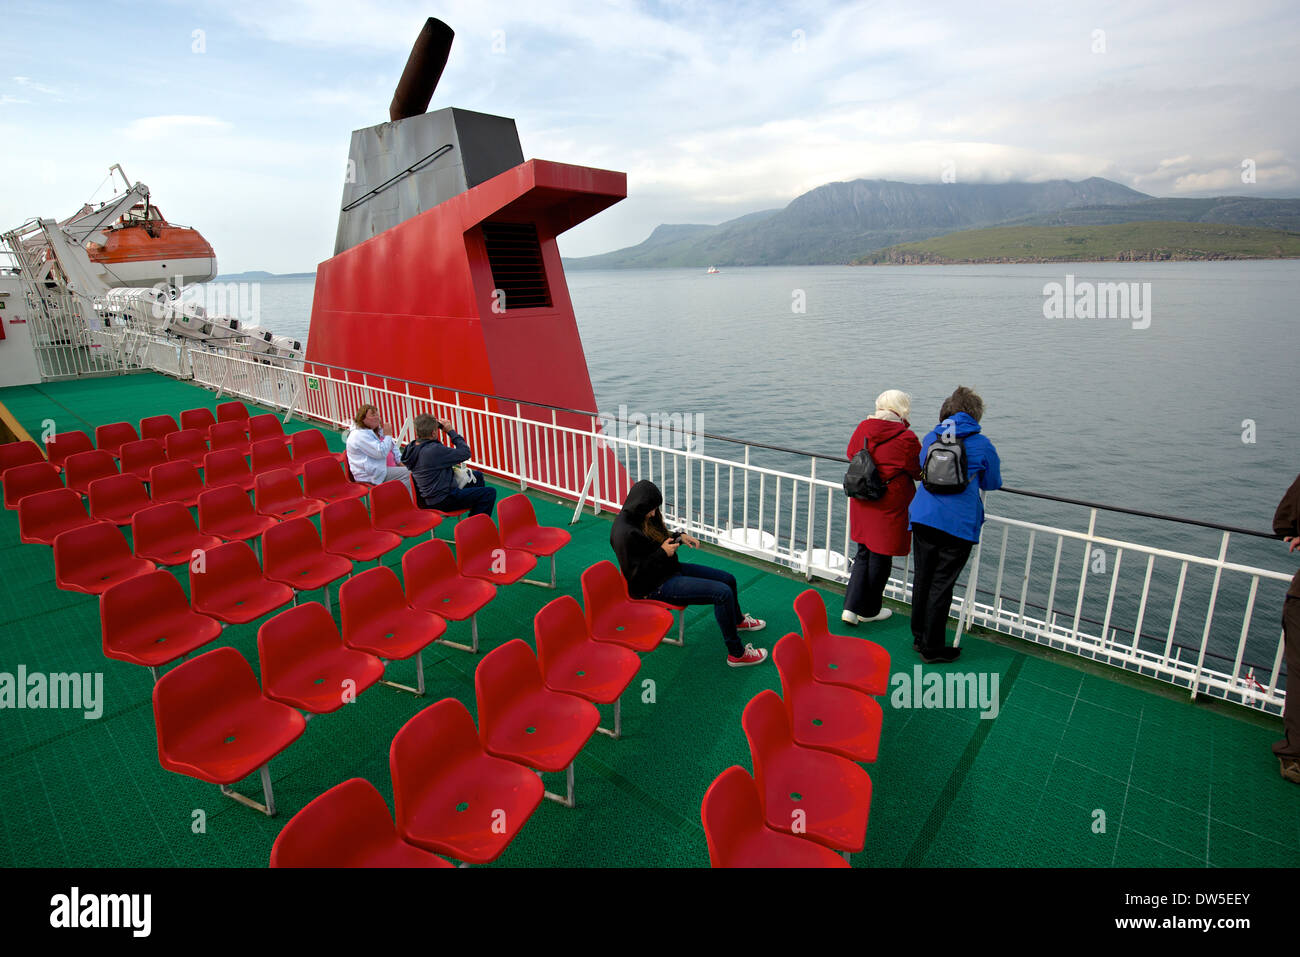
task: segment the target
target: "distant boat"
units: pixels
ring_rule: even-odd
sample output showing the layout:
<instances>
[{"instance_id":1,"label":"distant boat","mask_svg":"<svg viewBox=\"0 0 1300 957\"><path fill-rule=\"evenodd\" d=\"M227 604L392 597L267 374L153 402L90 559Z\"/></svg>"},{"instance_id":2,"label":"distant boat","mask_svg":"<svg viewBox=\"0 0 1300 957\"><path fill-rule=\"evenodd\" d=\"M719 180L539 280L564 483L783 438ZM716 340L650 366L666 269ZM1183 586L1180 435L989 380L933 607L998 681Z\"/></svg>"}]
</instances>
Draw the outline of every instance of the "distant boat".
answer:
<instances>
[{"instance_id":1,"label":"distant boat","mask_svg":"<svg viewBox=\"0 0 1300 957\"><path fill-rule=\"evenodd\" d=\"M717 274L721 271L715 266L710 266L707 271L707 274Z\"/></svg>"}]
</instances>

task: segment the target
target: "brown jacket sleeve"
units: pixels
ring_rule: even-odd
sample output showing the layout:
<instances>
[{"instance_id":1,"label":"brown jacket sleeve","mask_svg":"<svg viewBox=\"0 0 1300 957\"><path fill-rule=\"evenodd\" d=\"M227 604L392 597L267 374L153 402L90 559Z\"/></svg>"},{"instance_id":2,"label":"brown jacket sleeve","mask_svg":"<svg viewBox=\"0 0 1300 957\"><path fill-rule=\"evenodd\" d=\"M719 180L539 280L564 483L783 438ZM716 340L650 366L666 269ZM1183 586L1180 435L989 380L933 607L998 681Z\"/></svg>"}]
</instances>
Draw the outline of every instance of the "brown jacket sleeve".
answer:
<instances>
[{"instance_id":1,"label":"brown jacket sleeve","mask_svg":"<svg viewBox=\"0 0 1300 957\"><path fill-rule=\"evenodd\" d=\"M1273 521L1273 531L1280 537L1289 537L1300 535L1300 475L1299 475L1284 495L1276 510ZM1300 598L1300 571L1297 571L1287 594L1289 598Z\"/></svg>"}]
</instances>

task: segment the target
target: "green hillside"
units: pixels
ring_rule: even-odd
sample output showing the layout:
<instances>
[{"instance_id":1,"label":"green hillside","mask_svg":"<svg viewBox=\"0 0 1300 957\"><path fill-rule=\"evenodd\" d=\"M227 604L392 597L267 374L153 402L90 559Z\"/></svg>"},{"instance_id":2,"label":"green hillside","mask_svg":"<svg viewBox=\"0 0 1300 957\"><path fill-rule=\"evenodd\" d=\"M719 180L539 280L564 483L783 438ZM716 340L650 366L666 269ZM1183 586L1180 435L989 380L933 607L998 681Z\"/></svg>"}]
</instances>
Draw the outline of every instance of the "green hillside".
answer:
<instances>
[{"instance_id":1,"label":"green hillside","mask_svg":"<svg viewBox=\"0 0 1300 957\"><path fill-rule=\"evenodd\" d=\"M1300 233L1217 223L1169 222L1156 221L1090 226L1015 226L968 230L876 250L854 261L855 265L947 263L1207 260L1230 259L1271 259L1300 257Z\"/></svg>"}]
</instances>

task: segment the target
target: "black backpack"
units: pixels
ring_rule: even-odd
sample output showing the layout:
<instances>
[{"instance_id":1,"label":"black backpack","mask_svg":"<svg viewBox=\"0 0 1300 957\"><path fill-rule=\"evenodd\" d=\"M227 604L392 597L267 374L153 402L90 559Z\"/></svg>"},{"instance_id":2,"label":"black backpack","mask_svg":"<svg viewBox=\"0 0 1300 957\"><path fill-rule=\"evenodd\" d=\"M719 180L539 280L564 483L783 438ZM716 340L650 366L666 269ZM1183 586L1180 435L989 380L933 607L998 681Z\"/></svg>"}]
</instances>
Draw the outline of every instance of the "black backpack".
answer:
<instances>
[{"instance_id":1,"label":"black backpack","mask_svg":"<svg viewBox=\"0 0 1300 957\"><path fill-rule=\"evenodd\" d=\"M965 490L969 483L966 452L964 443L960 437L953 435L950 442L946 432L940 435L927 451L922 473L923 487L933 494L956 494Z\"/></svg>"},{"instance_id":2,"label":"black backpack","mask_svg":"<svg viewBox=\"0 0 1300 957\"><path fill-rule=\"evenodd\" d=\"M889 481L881 479L880 470L869 452L869 442L864 444L863 449L854 455L844 476L843 489L848 497L869 501L879 501L886 493ZM878 447L898 436L901 432L878 443Z\"/></svg>"}]
</instances>

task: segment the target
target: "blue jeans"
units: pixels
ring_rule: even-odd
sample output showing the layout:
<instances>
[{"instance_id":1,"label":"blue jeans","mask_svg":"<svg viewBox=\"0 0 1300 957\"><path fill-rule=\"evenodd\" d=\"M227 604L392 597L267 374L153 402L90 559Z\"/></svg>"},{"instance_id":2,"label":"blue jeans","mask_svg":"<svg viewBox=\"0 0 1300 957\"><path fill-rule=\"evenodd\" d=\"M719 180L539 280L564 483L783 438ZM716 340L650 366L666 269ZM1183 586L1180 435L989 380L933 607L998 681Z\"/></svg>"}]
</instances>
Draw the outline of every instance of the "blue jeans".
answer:
<instances>
[{"instance_id":1,"label":"blue jeans","mask_svg":"<svg viewBox=\"0 0 1300 957\"><path fill-rule=\"evenodd\" d=\"M469 515L487 514L490 518L493 511L497 493L495 488L487 487L482 471L473 471L474 484L461 489L455 489L437 503L429 503L428 507L443 511L457 511L465 508L469 508Z\"/></svg>"},{"instance_id":2,"label":"blue jeans","mask_svg":"<svg viewBox=\"0 0 1300 957\"><path fill-rule=\"evenodd\" d=\"M739 637L737 625L744 617L739 606L737 584L733 575L724 571L701 565L680 563L681 573L671 577L647 596L652 599L678 605L713 604L716 618L730 655L738 657L744 654L744 647Z\"/></svg>"}]
</instances>

